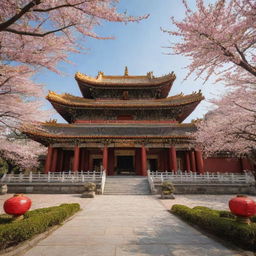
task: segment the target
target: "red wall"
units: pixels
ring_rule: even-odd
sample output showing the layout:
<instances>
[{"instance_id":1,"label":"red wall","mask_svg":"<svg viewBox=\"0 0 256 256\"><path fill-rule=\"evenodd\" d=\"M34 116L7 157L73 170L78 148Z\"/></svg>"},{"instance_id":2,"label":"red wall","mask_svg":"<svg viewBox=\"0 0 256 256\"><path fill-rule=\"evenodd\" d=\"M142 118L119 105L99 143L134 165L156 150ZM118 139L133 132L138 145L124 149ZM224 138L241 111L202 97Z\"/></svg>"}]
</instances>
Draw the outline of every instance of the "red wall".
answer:
<instances>
[{"instance_id":1,"label":"red wall","mask_svg":"<svg viewBox=\"0 0 256 256\"><path fill-rule=\"evenodd\" d=\"M204 159L205 171L212 172L230 172L237 173L242 172L242 166L241 159L237 158L223 158L214 157L210 158Z\"/></svg>"}]
</instances>

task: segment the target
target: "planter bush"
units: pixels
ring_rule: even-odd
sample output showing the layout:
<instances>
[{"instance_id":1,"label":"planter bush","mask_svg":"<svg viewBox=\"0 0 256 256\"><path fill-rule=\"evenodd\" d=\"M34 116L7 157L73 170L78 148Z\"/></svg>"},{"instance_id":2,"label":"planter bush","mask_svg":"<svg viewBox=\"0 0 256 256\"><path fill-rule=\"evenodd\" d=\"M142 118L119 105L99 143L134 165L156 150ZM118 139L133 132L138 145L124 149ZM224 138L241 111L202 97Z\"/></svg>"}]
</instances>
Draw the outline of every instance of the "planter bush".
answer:
<instances>
[{"instance_id":1,"label":"planter bush","mask_svg":"<svg viewBox=\"0 0 256 256\"><path fill-rule=\"evenodd\" d=\"M162 183L161 188L161 198L164 199L175 199L174 195L173 194L175 190L174 186L171 182L167 181L166 181Z\"/></svg>"},{"instance_id":2,"label":"planter bush","mask_svg":"<svg viewBox=\"0 0 256 256\"><path fill-rule=\"evenodd\" d=\"M71 216L75 213L80 210L80 204L64 204L54 207L44 208L26 212L24 220L17 222L12 222L8 215L4 215L0 216L0 250L16 245L21 242L31 238L35 235L44 232L49 229L49 227L60 224L66 219Z\"/></svg>"},{"instance_id":3,"label":"planter bush","mask_svg":"<svg viewBox=\"0 0 256 256\"><path fill-rule=\"evenodd\" d=\"M256 250L256 223L253 223L250 225L245 224L236 222L234 219L229 216L225 217L220 217L220 212L223 216L223 211L212 210L208 208L202 207L196 207L192 209L186 206L182 205L176 205L178 204L172 206L171 212L187 222L194 224L207 231L217 236L225 239L236 244L236 245L246 249Z\"/></svg>"},{"instance_id":4,"label":"planter bush","mask_svg":"<svg viewBox=\"0 0 256 256\"><path fill-rule=\"evenodd\" d=\"M87 192L95 192L96 190L96 184L91 182L86 182L84 185L84 191Z\"/></svg>"}]
</instances>

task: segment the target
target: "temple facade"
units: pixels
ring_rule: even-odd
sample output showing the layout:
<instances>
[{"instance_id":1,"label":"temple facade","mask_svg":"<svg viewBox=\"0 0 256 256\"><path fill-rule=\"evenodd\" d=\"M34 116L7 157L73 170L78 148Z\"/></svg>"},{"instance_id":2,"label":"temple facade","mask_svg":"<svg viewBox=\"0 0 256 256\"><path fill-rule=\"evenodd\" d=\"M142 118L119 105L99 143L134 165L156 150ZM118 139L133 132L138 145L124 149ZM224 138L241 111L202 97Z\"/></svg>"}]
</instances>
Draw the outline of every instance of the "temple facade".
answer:
<instances>
[{"instance_id":1,"label":"temple facade","mask_svg":"<svg viewBox=\"0 0 256 256\"><path fill-rule=\"evenodd\" d=\"M200 173L204 173L207 165L207 171L217 171L214 166L227 164L225 171L230 171L232 165L232 171L237 172L241 171L247 163L243 160L219 157L204 160L201 151L193 146L193 134L196 130L195 123L182 123L204 98L200 92L195 92L189 95L180 94L168 97L169 92L175 79L175 74L171 73L161 77L156 77L150 72L143 76L132 76L128 74L128 69L126 68L123 76L109 76L100 71L95 79L81 73L76 73L75 78L82 94L82 98L68 94L58 94L50 91L47 98L55 109L68 123L63 124L51 121L35 126L26 127L25 132L28 136L48 147L48 151L45 163L45 172L78 171L96 170L103 168L108 175L147 175L147 170L170 171L174 172L187 170Z\"/></svg>"}]
</instances>

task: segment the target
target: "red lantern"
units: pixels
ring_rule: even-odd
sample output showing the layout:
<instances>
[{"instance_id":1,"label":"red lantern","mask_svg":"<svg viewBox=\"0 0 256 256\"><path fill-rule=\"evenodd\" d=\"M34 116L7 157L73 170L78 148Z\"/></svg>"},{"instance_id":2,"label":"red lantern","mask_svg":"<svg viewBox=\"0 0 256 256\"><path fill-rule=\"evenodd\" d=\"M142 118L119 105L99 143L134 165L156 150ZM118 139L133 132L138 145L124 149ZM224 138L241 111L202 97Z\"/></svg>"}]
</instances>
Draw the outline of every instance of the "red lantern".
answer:
<instances>
[{"instance_id":1,"label":"red lantern","mask_svg":"<svg viewBox=\"0 0 256 256\"><path fill-rule=\"evenodd\" d=\"M256 214L256 206L255 202L251 199L245 196L242 196L238 195L237 197L233 198L229 201L229 207L232 213L238 217L238 221L241 220L239 221L243 220L243 222L249 223L249 219L248 218Z\"/></svg>"},{"instance_id":2,"label":"red lantern","mask_svg":"<svg viewBox=\"0 0 256 256\"><path fill-rule=\"evenodd\" d=\"M6 213L12 215L17 216L22 215L30 209L32 203L30 199L27 197L20 194L16 194L11 198L10 198L4 202L4 206L3 206Z\"/></svg>"}]
</instances>

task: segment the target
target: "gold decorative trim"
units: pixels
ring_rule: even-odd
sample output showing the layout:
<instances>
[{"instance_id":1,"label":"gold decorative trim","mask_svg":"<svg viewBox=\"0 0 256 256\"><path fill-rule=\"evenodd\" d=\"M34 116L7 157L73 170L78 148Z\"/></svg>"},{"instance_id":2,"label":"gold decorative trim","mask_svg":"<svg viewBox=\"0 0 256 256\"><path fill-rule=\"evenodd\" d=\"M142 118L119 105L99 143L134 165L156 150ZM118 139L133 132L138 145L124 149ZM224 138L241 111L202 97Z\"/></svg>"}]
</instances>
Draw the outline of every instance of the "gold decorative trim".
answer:
<instances>
[{"instance_id":1,"label":"gold decorative trim","mask_svg":"<svg viewBox=\"0 0 256 256\"><path fill-rule=\"evenodd\" d=\"M148 86L155 86L160 85L167 82L172 82L176 79L176 75L172 72L166 75L159 77L157 77L153 76L153 72L148 72L146 75L142 76L132 76L128 74L128 69L126 69L123 76L115 76L105 75L102 71L101 73L100 71L96 77L97 78L91 77L80 72L75 73L75 79L82 82L101 86L102 85L113 85L121 87L123 87L127 85L132 86L137 86L141 85ZM122 81L121 83L119 82Z\"/></svg>"},{"instance_id":2,"label":"gold decorative trim","mask_svg":"<svg viewBox=\"0 0 256 256\"><path fill-rule=\"evenodd\" d=\"M147 123L128 123L130 122L124 123L77 123L68 124L66 123L57 123L41 122L40 125L43 126L65 127L74 127L78 126L80 127L82 125L86 127L88 126L89 127L95 125L96 125L99 127L102 125L106 126L107 125L111 126L109 127L114 127L119 126L117 127L131 125L136 127L142 127L147 125ZM193 123L157 123L157 120L156 123L152 122L152 120L149 121L151 121L150 124L155 126L156 125L160 126L177 127L195 127L197 126Z\"/></svg>"},{"instance_id":3,"label":"gold decorative trim","mask_svg":"<svg viewBox=\"0 0 256 256\"><path fill-rule=\"evenodd\" d=\"M105 139L155 139L190 139L194 138L192 136L184 135L179 135L161 136L152 135L142 136L112 136L106 135L82 136L68 135L58 134L54 134L50 133L45 130L41 129L39 129L36 127L32 127L25 126L27 127L23 127L23 131L25 134L40 137L56 139Z\"/></svg>"},{"instance_id":4,"label":"gold decorative trim","mask_svg":"<svg viewBox=\"0 0 256 256\"><path fill-rule=\"evenodd\" d=\"M128 101L116 100L116 104L111 103L114 101L104 100L100 100L88 99L74 96L70 94L58 94L54 92L50 91L46 98L51 102L59 103L60 104L69 106L80 107L102 108L109 107L123 107L127 108L134 107L138 108L159 107L168 107L186 105L192 103L199 102L204 99L201 92L188 95L184 96L183 94L172 96L165 99L157 99L149 101L148 100L142 101L130 100ZM181 102L171 103L177 100ZM147 104L148 101L152 104ZM138 102L135 104L132 102Z\"/></svg>"}]
</instances>

